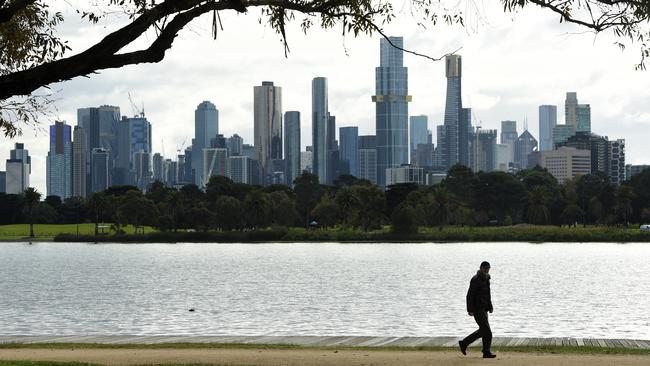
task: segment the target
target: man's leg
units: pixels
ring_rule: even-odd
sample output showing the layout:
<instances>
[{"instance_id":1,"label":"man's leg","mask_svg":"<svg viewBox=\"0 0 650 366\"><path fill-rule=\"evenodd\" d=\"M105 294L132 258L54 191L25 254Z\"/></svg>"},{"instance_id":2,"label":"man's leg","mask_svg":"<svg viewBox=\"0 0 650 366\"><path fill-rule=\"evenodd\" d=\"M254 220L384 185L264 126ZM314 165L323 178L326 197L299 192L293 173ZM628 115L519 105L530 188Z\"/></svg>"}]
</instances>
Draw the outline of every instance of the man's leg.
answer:
<instances>
[{"instance_id":1,"label":"man's leg","mask_svg":"<svg viewBox=\"0 0 650 366\"><path fill-rule=\"evenodd\" d=\"M481 328L481 324L478 319L476 314L475 312L474 318L478 325L479 325L479 329L469 335L461 341L460 340L460 344L461 348L465 348L472 344L475 341L483 336L483 333Z\"/></svg>"},{"instance_id":2,"label":"man's leg","mask_svg":"<svg viewBox=\"0 0 650 366\"><path fill-rule=\"evenodd\" d=\"M476 312L474 316L476 321L479 326L479 332L482 339L483 347L483 353L487 354L491 352L492 332L489 324L488 315L487 311L482 311L480 312Z\"/></svg>"}]
</instances>

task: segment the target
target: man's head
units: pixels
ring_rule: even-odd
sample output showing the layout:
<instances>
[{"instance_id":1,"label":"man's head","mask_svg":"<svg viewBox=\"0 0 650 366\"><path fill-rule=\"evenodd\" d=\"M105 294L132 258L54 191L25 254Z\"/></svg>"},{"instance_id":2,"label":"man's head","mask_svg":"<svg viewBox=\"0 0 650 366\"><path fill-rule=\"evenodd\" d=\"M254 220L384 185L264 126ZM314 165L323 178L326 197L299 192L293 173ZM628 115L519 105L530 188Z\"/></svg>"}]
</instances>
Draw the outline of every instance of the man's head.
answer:
<instances>
[{"instance_id":1,"label":"man's head","mask_svg":"<svg viewBox=\"0 0 650 366\"><path fill-rule=\"evenodd\" d=\"M486 274L488 274L490 270L490 263L486 261L483 261L480 266L480 271L481 271Z\"/></svg>"}]
</instances>

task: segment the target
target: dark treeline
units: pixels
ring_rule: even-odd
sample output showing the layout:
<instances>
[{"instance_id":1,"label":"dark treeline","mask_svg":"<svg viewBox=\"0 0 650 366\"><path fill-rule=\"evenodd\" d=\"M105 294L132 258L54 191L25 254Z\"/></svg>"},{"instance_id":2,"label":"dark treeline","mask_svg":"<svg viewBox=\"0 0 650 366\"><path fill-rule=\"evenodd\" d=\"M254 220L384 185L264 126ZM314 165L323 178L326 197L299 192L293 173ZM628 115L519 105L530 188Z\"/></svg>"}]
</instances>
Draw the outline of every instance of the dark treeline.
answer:
<instances>
[{"instance_id":1,"label":"dark treeline","mask_svg":"<svg viewBox=\"0 0 650 366\"><path fill-rule=\"evenodd\" d=\"M447 225L478 226L526 223L541 225L623 225L650 221L650 169L640 173L619 187L609 184L606 174L598 173L581 176L561 184L545 170L538 167L512 174L502 172L476 173L458 164L450 169L446 178L436 186L418 186L414 184L401 184L390 187L385 191L367 181L350 176L341 176L332 186L320 185L316 175L305 173L297 178L293 189L283 185L264 187L235 183L226 177L213 176L203 191L194 185L187 185L179 190L166 187L160 182L154 182L146 194L131 186L113 187L85 198L70 198L63 201L57 196L49 196L35 203L24 195L0 195L0 224L32 223L111 223L115 231L120 232L127 223L135 226L136 231L143 226L153 226L165 232L192 229L199 231L219 230L224 231L265 228L270 226L307 227L316 222L318 227L339 227L369 231L390 223L395 232L412 233L422 226L442 228Z\"/></svg>"}]
</instances>

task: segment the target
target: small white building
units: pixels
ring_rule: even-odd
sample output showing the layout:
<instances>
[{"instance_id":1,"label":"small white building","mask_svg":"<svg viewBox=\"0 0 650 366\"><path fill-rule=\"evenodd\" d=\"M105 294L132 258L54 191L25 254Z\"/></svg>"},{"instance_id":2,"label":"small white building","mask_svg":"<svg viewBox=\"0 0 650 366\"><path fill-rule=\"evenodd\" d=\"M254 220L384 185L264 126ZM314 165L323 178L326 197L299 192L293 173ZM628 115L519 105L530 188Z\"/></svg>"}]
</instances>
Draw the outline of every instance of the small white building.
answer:
<instances>
[{"instance_id":1,"label":"small white building","mask_svg":"<svg viewBox=\"0 0 650 366\"><path fill-rule=\"evenodd\" d=\"M591 174L591 151L578 149L571 147L562 147L556 150L544 151L540 151L540 166L547 169L558 181L561 184L567 180L575 177L579 175Z\"/></svg>"},{"instance_id":2,"label":"small white building","mask_svg":"<svg viewBox=\"0 0 650 366\"><path fill-rule=\"evenodd\" d=\"M415 183L419 185L424 185L424 169L420 167L416 167L409 165L401 165L403 166L392 168L386 168L386 186L403 183Z\"/></svg>"}]
</instances>

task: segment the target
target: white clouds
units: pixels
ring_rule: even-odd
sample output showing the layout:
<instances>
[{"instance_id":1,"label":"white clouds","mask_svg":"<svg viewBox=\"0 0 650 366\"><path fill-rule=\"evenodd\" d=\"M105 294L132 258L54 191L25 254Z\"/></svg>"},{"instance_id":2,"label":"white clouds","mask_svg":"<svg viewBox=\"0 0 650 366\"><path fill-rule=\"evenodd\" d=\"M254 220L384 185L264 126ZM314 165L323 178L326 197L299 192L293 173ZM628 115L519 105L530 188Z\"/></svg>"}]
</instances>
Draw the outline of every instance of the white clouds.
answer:
<instances>
[{"instance_id":1,"label":"white clouds","mask_svg":"<svg viewBox=\"0 0 650 366\"><path fill-rule=\"evenodd\" d=\"M214 42L210 37L210 19L206 17L192 23L191 28L182 32L162 63L131 66L56 85L60 90L59 117L75 125L77 108L105 104L120 105L123 114L132 114L127 92L144 102L147 115L153 126L154 151L161 151L163 138L167 155L172 155L178 145L192 141L194 108L203 100L212 100L220 110L220 131L226 135L240 133L249 144L252 140L253 121L252 112L253 87L266 80L273 81L283 88L283 110L300 110L303 146L311 143L311 79L316 76L328 76L330 109L337 117L338 125L359 125L361 135L374 133L375 108L369 97L374 93L374 70L379 62L379 39L341 37L340 29L325 31L315 28L305 37L296 25L289 26L290 56L286 59L278 36L271 29L258 25L256 10L249 15L221 14L225 29ZM515 16L504 14L490 3L478 4L488 10L469 32L459 27L438 26L423 30L412 23L406 10L403 19L386 27L387 34L405 36L405 47L435 56L463 47L463 101L466 106L472 107L485 128L500 128L500 120L516 119L521 131L523 118L527 117L531 132L537 136L537 109L540 104L558 104L559 120L563 120L565 91L576 91L580 102L592 104L592 130L612 138L627 138L627 161L634 163L650 162L650 153L645 146L650 138L650 72L634 72L634 63L638 61L635 47L620 52L609 35L602 35L595 39L592 34L566 34L584 31L578 27L559 23L556 15L536 9L521 11ZM430 116L430 130L442 122L446 84L443 64L405 54L405 62L409 69L409 91L413 96L410 113ZM76 15L68 13L65 27L61 31L77 52L96 41L109 30L108 24L91 25L75 20ZM45 157L47 153L47 136L26 131L25 137L15 140L25 142L33 158L32 183L45 193ZM0 170L14 141L0 140ZM143 36L140 46L151 40Z\"/></svg>"}]
</instances>

